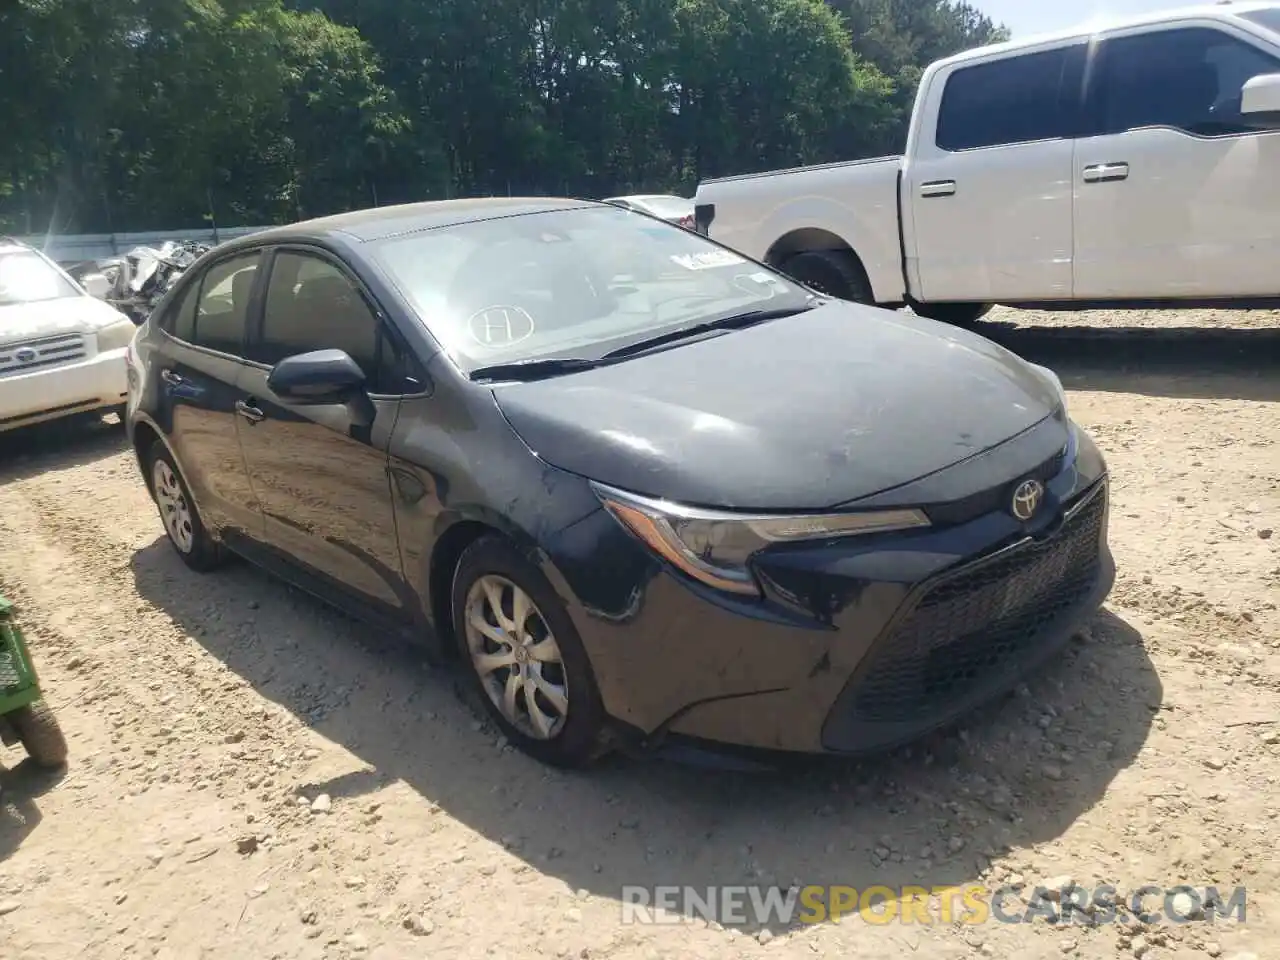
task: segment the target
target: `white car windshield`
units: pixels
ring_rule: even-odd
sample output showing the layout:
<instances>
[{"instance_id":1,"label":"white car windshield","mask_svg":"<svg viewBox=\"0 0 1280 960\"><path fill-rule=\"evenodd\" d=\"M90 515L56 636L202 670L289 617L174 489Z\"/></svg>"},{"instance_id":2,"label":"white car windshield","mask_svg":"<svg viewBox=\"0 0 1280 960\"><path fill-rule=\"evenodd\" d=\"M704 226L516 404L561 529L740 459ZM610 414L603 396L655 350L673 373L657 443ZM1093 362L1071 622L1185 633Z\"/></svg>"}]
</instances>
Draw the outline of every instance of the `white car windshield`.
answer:
<instances>
[{"instance_id":1,"label":"white car windshield","mask_svg":"<svg viewBox=\"0 0 1280 960\"><path fill-rule=\"evenodd\" d=\"M13 252L0 253L0 307L78 296L80 291L38 254L24 250L18 250Z\"/></svg>"},{"instance_id":2,"label":"white car windshield","mask_svg":"<svg viewBox=\"0 0 1280 960\"><path fill-rule=\"evenodd\" d=\"M802 310L813 296L808 290L693 233L610 206L553 211L467 223L384 240L375 245L374 253L438 342L464 373L486 366L553 357L596 359L612 349L685 327L761 309Z\"/></svg>"}]
</instances>

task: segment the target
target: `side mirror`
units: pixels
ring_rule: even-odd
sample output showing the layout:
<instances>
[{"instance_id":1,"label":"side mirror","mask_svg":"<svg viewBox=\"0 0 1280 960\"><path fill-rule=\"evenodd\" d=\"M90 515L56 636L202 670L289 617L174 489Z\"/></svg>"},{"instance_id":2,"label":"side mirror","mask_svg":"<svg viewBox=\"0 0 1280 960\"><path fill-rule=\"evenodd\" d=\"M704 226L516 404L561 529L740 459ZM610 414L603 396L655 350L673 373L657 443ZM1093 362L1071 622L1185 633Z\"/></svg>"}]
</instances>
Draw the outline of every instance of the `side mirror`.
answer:
<instances>
[{"instance_id":1,"label":"side mirror","mask_svg":"<svg viewBox=\"0 0 1280 960\"><path fill-rule=\"evenodd\" d=\"M1248 81L1243 86L1240 110L1245 122L1251 126L1263 129L1280 128L1280 73L1255 76Z\"/></svg>"},{"instance_id":2,"label":"side mirror","mask_svg":"<svg viewBox=\"0 0 1280 960\"><path fill-rule=\"evenodd\" d=\"M100 300L108 300L112 287L112 283L106 276L100 273L90 273L83 276L80 280L81 284L89 295Z\"/></svg>"},{"instance_id":3,"label":"side mirror","mask_svg":"<svg viewBox=\"0 0 1280 960\"><path fill-rule=\"evenodd\" d=\"M357 363L343 350L327 349L286 357L274 366L268 375L267 387L281 399L304 405L347 404L364 394L366 376Z\"/></svg>"}]
</instances>

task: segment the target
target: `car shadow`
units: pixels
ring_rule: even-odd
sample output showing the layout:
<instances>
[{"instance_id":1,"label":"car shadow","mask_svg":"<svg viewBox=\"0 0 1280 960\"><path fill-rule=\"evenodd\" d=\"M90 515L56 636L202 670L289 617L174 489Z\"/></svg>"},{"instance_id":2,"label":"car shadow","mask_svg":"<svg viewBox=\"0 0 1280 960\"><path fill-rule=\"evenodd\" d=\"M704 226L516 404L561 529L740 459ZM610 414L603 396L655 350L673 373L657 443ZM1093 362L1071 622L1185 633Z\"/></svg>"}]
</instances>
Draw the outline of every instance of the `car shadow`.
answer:
<instances>
[{"instance_id":1,"label":"car shadow","mask_svg":"<svg viewBox=\"0 0 1280 960\"><path fill-rule=\"evenodd\" d=\"M55 771L43 769L28 757L10 768L0 767L0 863L5 862L40 825L43 816L35 800L64 780L66 768Z\"/></svg>"},{"instance_id":2,"label":"car shadow","mask_svg":"<svg viewBox=\"0 0 1280 960\"><path fill-rule=\"evenodd\" d=\"M53 470L83 465L107 458L126 448L128 443L124 426L115 413L105 416L83 415L0 433L0 484L23 479Z\"/></svg>"},{"instance_id":3,"label":"car shadow","mask_svg":"<svg viewBox=\"0 0 1280 960\"><path fill-rule=\"evenodd\" d=\"M1102 798L1114 777L1133 762L1148 734L1163 691L1139 632L1114 614L1102 611L1083 634L1019 691L973 716L966 725L887 756L864 761L798 760L777 773L749 774L650 760L612 759L587 772L568 773L545 768L506 746L465 697L460 672L428 669L415 651L392 642L246 565L227 568L191 589L191 575L162 538L136 553L131 564L138 592L253 688L362 761L366 769L301 787L343 803L399 780L461 823L511 851L537 870L594 895L621 900L624 887L800 884L957 886L978 880L993 855L1057 838Z\"/></svg>"},{"instance_id":4,"label":"car shadow","mask_svg":"<svg viewBox=\"0 0 1280 960\"><path fill-rule=\"evenodd\" d=\"M975 323L972 330L1029 360L1057 371L1066 388L1191 399L1233 399L1280 402L1280 327L1242 328L1147 326L1105 327L1084 325L1042 326L993 320Z\"/></svg>"}]
</instances>

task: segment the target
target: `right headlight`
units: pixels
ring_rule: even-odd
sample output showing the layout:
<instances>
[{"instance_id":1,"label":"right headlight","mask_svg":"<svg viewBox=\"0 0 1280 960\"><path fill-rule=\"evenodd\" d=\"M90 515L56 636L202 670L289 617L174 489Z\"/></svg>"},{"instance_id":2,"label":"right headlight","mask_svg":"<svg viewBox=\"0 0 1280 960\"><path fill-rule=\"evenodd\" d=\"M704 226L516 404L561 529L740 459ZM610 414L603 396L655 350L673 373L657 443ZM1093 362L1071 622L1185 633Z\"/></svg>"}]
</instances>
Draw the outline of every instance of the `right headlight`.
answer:
<instances>
[{"instance_id":1,"label":"right headlight","mask_svg":"<svg viewBox=\"0 0 1280 960\"><path fill-rule=\"evenodd\" d=\"M1058 375L1052 369L1033 363L1029 364L1055 392L1058 398L1060 408L1065 415L1067 409L1067 400L1064 387Z\"/></svg>"},{"instance_id":2,"label":"right headlight","mask_svg":"<svg viewBox=\"0 0 1280 960\"><path fill-rule=\"evenodd\" d=\"M671 502L647 498L598 484L591 485L604 506L620 523L655 552L684 573L712 587L738 594L759 595L759 588L747 565L752 556L771 544L839 538L929 526L929 520L921 510L902 509L861 512L783 515L751 515L694 508Z\"/></svg>"},{"instance_id":3,"label":"right headlight","mask_svg":"<svg viewBox=\"0 0 1280 960\"><path fill-rule=\"evenodd\" d=\"M128 347L137 332L137 327L132 321L122 315L120 319L101 328L96 332L98 353L104 353L109 351Z\"/></svg>"}]
</instances>

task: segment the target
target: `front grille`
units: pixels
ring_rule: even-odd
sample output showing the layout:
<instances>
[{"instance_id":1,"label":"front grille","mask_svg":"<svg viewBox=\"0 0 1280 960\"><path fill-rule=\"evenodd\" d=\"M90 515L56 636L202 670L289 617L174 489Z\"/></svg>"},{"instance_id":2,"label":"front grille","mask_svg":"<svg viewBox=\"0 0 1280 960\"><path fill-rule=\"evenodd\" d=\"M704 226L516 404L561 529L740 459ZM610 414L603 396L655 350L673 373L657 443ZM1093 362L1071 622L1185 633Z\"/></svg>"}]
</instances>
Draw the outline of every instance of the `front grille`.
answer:
<instances>
[{"instance_id":1,"label":"front grille","mask_svg":"<svg viewBox=\"0 0 1280 960\"><path fill-rule=\"evenodd\" d=\"M19 375L43 369L57 367L84 359L87 354L85 338L78 334L68 334L9 344L0 348L0 377Z\"/></svg>"},{"instance_id":2,"label":"front grille","mask_svg":"<svg viewBox=\"0 0 1280 960\"><path fill-rule=\"evenodd\" d=\"M961 570L930 588L905 618L874 647L869 666L856 687L854 710L860 720L875 722L925 720L930 714L946 712L978 687L1017 670L1020 660L1037 646L1043 629L1088 596L1098 577L1107 495L1105 484L1090 493L1052 538L1026 543Z\"/></svg>"}]
</instances>

